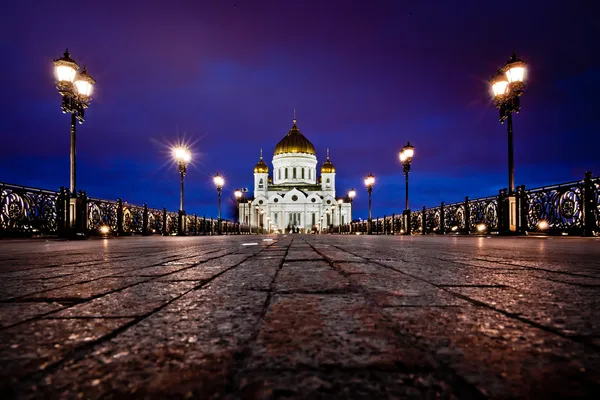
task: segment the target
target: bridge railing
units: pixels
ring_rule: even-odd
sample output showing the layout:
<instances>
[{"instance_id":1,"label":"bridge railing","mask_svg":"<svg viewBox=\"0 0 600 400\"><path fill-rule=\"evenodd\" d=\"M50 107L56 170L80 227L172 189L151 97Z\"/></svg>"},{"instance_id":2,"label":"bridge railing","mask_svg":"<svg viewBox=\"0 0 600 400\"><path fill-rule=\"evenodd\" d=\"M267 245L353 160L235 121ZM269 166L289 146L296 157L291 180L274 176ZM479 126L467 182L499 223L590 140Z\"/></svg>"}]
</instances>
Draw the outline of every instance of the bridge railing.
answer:
<instances>
[{"instance_id":1,"label":"bridge railing","mask_svg":"<svg viewBox=\"0 0 600 400\"><path fill-rule=\"evenodd\" d=\"M527 190L524 185L517 187L515 195L516 219L516 232L521 233L541 233L592 236L599 234L600 220L600 177L593 177L588 171L583 180L536 188ZM484 233L497 233L505 230L508 220L503 207L508 198L508 192L504 189L496 196L471 199L467 196L464 201L448 204L442 203L438 206L411 211L408 219L406 212L371 219L371 234L399 234L407 232L407 224L410 223L411 233L429 234L434 233L438 234L457 233L463 234ZM369 233L369 221L351 222L342 232L355 233Z\"/></svg>"},{"instance_id":2,"label":"bridge railing","mask_svg":"<svg viewBox=\"0 0 600 400\"><path fill-rule=\"evenodd\" d=\"M85 214L82 218L85 222L84 230L89 234L101 233L101 228L113 234L124 235L138 234L147 235L157 234L170 235L179 233L179 224L183 222L183 233L190 235L215 235L219 233L219 221L213 218L199 217L195 214L182 215L163 209L148 208L146 204L142 206L130 204L119 199L111 200L88 198L85 192L80 192L77 199L83 203L82 209ZM9 184L0 182L0 236L29 236L33 234L56 235L69 219L69 195L66 189L55 191ZM221 219L221 234L251 234L251 228L247 225ZM256 227L252 233L256 233Z\"/></svg>"}]
</instances>

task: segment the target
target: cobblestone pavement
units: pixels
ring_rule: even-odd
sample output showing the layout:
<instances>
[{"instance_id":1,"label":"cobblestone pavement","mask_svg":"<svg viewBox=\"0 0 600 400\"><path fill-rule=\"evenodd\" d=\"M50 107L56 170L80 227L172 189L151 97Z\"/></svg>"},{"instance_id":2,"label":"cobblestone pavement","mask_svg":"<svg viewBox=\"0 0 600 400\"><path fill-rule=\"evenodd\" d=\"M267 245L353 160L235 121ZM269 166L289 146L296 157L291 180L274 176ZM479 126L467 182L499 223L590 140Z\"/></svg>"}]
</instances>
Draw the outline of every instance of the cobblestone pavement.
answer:
<instances>
[{"instance_id":1,"label":"cobblestone pavement","mask_svg":"<svg viewBox=\"0 0 600 400\"><path fill-rule=\"evenodd\" d=\"M196 237L138 237L67 242L54 240L0 241L0 392L2 398L224 398L228 399L317 398L600 398L600 239L558 238L296 236Z\"/></svg>"}]
</instances>

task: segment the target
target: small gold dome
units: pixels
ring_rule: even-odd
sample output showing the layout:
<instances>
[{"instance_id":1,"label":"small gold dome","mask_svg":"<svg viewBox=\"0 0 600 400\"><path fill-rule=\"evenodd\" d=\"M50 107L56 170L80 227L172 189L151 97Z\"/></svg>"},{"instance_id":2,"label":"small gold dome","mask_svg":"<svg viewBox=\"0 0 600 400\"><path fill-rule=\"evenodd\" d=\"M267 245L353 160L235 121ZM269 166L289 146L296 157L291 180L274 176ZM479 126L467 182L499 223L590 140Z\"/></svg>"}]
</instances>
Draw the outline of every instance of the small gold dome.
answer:
<instances>
[{"instance_id":1,"label":"small gold dome","mask_svg":"<svg viewBox=\"0 0 600 400\"><path fill-rule=\"evenodd\" d=\"M335 168L333 164L328 160L322 165L321 169L321 173L335 173Z\"/></svg>"},{"instance_id":2,"label":"small gold dome","mask_svg":"<svg viewBox=\"0 0 600 400\"><path fill-rule=\"evenodd\" d=\"M276 146L274 152L275 156L280 154L293 153L303 153L317 156L316 155L316 151L312 143L302 134L296 126L296 120L294 120L293 126L287 134Z\"/></svg>"},{"instance_id":3,"label":"small gold dome","mask_svg":"<svg viewBox=\"0 0 600 400\"><path fill-rule=\"evenodd\" d=\"M268 167L266 163L262 160L262 156L261 158L254 168L254 173L268 173Z\"/></svg>"}]
</instances>

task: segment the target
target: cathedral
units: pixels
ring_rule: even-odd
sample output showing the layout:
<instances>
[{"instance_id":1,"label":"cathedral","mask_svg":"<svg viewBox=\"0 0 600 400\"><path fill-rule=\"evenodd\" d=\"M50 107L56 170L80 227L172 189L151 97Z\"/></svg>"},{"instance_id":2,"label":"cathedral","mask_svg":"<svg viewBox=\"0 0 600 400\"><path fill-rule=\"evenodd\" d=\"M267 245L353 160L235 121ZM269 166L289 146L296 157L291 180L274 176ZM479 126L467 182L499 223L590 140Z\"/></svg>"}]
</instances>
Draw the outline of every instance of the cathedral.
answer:
<instances>
[{"instance_id":1,"label":"cathedral","mask_svg":"<svg viewBox=\"0 0 600 400\"><path fill-rule=\"evenodd\" d=\"M254 227L259 227L270 232L281 233L315 233L351 222L351 203L345 200L341 205L336 198L335 180L336 170L329 158L328 150L326 161L321 165L319 177L318 162L314 146L299 130L294 116L293 126L281 141L275 146L271 174L268 165L263 161L262 150L259 161L254 168L254 199L240 202L239 207L240 221Z\"/></svg>"}]
</instances>

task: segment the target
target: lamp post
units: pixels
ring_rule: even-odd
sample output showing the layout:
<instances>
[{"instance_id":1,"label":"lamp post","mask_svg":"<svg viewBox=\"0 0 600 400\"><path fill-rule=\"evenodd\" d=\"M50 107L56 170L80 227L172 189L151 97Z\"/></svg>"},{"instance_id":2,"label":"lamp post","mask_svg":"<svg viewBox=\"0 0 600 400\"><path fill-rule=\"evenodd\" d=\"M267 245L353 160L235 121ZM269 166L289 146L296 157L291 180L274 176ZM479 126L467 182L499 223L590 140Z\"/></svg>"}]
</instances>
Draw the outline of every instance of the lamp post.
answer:
<instances>
[{"instance_id":1,"label":"lamp post","mask_svg":"<svg viewBox=\"0 0 600 400\"><path fill-rule=\"evenodd\" d=\"M238 206L238 214L242 198L242 192L240 189L236 189L234 193ZM241 235L241 227L243 219L241 218L239 218L239 232Z\"/></svg>"},{"instance_id":2,"label":"lamp post","mask_svg":"<svg viewBox=\"0 0 600 400\"><path fill-rule=\"evenodd\" d=\"M412 159L414 155L414 147L408 142L402 149L399 154L400 161L403 167L403 171L405 178L405 228L406 226L405 234L410 235L411 233L411 225L409 203L409 175Z\"/></svg>"},{"instance_id":3,"label":"lamp post","mask_svg":"<svg viewBox=\"0 0 600 400\"><path fill-rule=\"evenodd\" d=\"M220 173L218 173L214 176L213 180L215 185L217 189L218 195L218 234L221 235L221 197L222 189L224 185L224 181L223 177L218 174Z\"/></svg>"},{"instance_id":4,"label":"lamp post","mask_svg":"<svg viewBox=\"0 0 600 400\"><path fill-rule=\"evenodd\" d=\"M260 221L261 233L264 233L264 209L261 208L260 211Z\"/></svg>"},{"instance_id":5,"label":"lamp post","mask_svg":"<svg viewBox=\"0 0 600 400\"><path fill-rule=\"evenodd\" d=\"M344 202L342 198L338 199L339 210L338 221L338 233L341 234L342 216L342 205Z\"/></svg>"},{"instance_id":6,"label":"lamp post","mask_svg":"<svg viewBox=\"0 0 600 400\"><path fill-rule=\"evenodd\" d=\"M250 200L247 201L248 207L248 217L249 233L252 234L251 216L252 209L251 208L252 201ZM245 213L244 216L245 218Z\"/></svg>"},{"instance_id":7,"label":"lamp post","mask_svg":"<svg viewBox=\"0 0 600 400\"><path fill-rule=\"evenodd\" d=\"M70 194L69 213L70 216L69 227L77 231L84 231L86 223L84 216L78 217L84 210L81 209L82 204L81 199L77 199L76 186L76 123L84 123L84 111L89 105L95 81L87 72L85 68L79 73L79 66L71 57L67 49L61 58L54 60L54 69L56 82L56 87L62 98L61 112L71 114L70 125L70 183L69 190Z\"/></svg>"},{"instance_id":8,"label":"lamp post","mask_svg":"<svg viewBox=\"0 0 600 400\"><path fill-rule=\"evenodd\" d=\"M351 206L350 209L350 213L348 217L349 232L351 233L352 231L352 221L351 216L353 200L356 195L356 192L354 188L353 188L348 192L347 196L349 200Z\"/></svg>"},{"instance_id":9,"label":"lamp post","mask_svg":"<svg viewBox=\"0 0 600 400\"><path fill-rule=\"evenodd\" d=\"M514 149L513 136L512 113L518 113L520 109L520 96L523 94L524 82L526 71L526 63L520 59L519 60L514 52L511 57L504 66L500 69L495 77L491 79L490 83L496 107L500 109L500 124L507 120L508 146L508 195L504 207L505 223L505 231L516 232L516 202L514 178Z\"/></svg>"},{"instance_id":10,"label":"lamp post","mask_svg":"<svg viewBox=\"0 0 600 400\"><path fill-rule=\"evenodd\" d=\"M372 190L375 183L375 176L374 176L370 173L364 180L364 182L368 192L368 222L367 233L370 234L372 233L371 224L372 226L372 220L371 222L372 216L371 210L372 200Z\"/></svg>"},{"instance_id":11,"label":"lamp post","mask_svg":"<svg viewBox=\"0 0 600 400\"><path fill-rule=\"evenodd\" d=\"M191 160L191 152L184 146L178 146L173 149L173 156L178 165L178 169L180 176L180 201L179 212L178 231L178 235L184 235L186 230L184 225L185 223L184 198L184 178L186 174L187 169L187 165Z\"/></svg>"}]
</instances>

